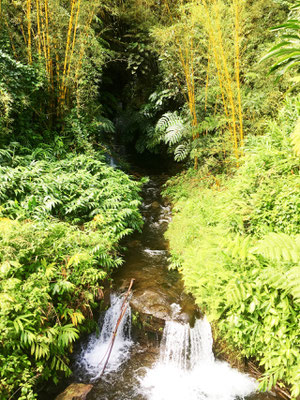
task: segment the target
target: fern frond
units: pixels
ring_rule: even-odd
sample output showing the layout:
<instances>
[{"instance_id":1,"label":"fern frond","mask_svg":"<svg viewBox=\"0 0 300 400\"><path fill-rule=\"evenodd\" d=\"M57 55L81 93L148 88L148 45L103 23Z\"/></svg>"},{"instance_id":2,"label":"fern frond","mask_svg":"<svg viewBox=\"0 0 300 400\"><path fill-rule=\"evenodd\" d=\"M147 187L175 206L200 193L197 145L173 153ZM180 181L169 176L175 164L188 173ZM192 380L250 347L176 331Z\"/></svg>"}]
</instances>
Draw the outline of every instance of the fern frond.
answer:
<instances>
[{"instance_id":1,"label":"fern frond","mask_svg":"<svg viewBox=\"0 0 300 400\"><path fill-rule=\"evenodd\" d=\"M293 262L296 263L300 261L300 236L298 235L294 237L283 233L276 233L272 232L265 236L263 240L260 241L258 245L254 250L255 253L263 255L266 258L275 261Z\"/></svg>"},{"instance_id":2,"label":"fern frond","mask_svg":"<svg viewBox=\"0 0 300 400\"><path fill-rule=\"evenodd\" d=\"M291 295L296 303L300 303L300 267L296 266L288 270L283 271L283 268L280 269L270 268L265 269L261 275L261 277L265 284L272 286L273 288L282 290L287 295Z\"/></svg>"},{"instance_id":3,"label":"fern frond","mask_svg":"<svg viewBox=\"0 0 300 400\"><path fill-rule=\"evenodd\" d=\"M186 144L180 144L180 145L176 147L174 154L175 161L180 161L184 160L187 156L189 152L188 145Z\"/></svg>"}]
</instances>

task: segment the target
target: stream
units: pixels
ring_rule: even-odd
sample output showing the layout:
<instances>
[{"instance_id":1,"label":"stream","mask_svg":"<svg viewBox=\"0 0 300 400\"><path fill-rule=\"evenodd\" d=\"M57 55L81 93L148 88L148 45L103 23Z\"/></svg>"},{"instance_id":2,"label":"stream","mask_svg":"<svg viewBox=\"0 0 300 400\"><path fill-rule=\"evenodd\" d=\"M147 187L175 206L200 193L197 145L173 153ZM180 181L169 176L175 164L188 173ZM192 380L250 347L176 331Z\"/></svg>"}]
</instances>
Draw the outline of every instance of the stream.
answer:
<instances>
[{"instance_id":1,"label":"stream","mask_svg":"<svg viewBox=\"0 0 300 400\"><path fill-rule=\"evenodd\" d=\"M142 210L144 225L142 232L134 234L126 244L128 248L123 266L113 276L113 286L110 298L110 307L99 318L99 332L91 335L81 343L73 370L76 382L93 383L93 387L86 400L229 400L237 398L244 398L251 395L251 399L267 399L270 395L257 393L257 383L253 378L230 367L228 363L215 359L213 352L213 340L210 324L200 313L195 305L192 297L184 293L182 281L178 272L168 270L169 262L168 243L163 237L171 218L171 206L161 197L161 187L168 177L161 175L151 176L143 191L143 200ZM120 314L123 301L123 293L127 291L131 278L135 279L131 297L128 301L127 308L117 332L114 345L104 374L100 377L107 355L107 351Z\"/></svg>"}]
</instances>

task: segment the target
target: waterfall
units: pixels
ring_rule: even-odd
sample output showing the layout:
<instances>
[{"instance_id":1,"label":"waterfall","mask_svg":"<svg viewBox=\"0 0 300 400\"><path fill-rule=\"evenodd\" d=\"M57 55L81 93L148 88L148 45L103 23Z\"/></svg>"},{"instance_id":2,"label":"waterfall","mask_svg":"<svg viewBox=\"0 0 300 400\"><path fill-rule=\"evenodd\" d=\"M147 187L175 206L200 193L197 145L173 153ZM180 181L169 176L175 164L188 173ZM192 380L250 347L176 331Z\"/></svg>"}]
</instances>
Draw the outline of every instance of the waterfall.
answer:
<instances>
[{"instance_id":1,"label":"waterfall","mask_svg":"<svg viewBox=\"0 0 300 400\"><path fill-rule=\"evenodd\" d=\"M76 369L75 374L82 378L92 381L96 380L100 376L106 359L108 354L108 349L113 337L113 333L116 327L120 315L124 297L113 294L111 297L111 305L105 313L104 318L101 319L99 325L101 328L100 335L92 334L89 338L87 345L83 347L78 357L76 364ZM126 312L118 328L114 344L105 372L106 373L117 370L123 362L129 358L130 354L130 349L133 343L131 339L131 310L128 304Z\"/></svg>"},{"instance_id":2,"label":"waterfall","mask_svg":"<svg viewBox=\"0 0 300 400\"><path fill-rule=\"evenodd\" d=\"M184 324L180 323L175 320L167 321L164 329L159 361L150 369L146 369L146 373L144 377L140 379L141 387L141 394L149 400L180 400L184 399L193 400L232 400L238 397L242 398L256 391L257 389L257 382L248 376L230 367L228 363L215 360L212 349L213 339L210 325L206 318L197 321L192 329L189 324ZM172 313L176 315L179 310L174 307Z\"/></svg>"}]
</instances>

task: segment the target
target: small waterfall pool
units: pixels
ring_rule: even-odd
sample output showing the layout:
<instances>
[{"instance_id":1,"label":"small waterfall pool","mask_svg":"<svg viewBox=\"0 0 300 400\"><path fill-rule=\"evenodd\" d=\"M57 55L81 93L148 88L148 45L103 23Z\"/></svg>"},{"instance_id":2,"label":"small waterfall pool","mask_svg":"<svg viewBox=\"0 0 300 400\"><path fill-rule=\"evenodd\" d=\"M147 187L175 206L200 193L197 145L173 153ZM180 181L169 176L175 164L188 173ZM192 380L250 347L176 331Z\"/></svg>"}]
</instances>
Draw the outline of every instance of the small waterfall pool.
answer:
<instances>
[{"instance_id":1,"label":"small waterfall pool","mask_svg":"<svg viewBox=\"0 0 300 400\"><path fill-rule=\"evenodd\" d=\"M97 400L110 399L180 400L184 399L193 400L232 400L236 398L243 398L257 390L257 384L254 379L231 368L227 362L216 361L212 350L213 340L210 325L206 318L196 320L194 327L191 327L189 323L181 323L174 320L167 321L164 330L157 359L150 366L141 359L139 365L131 365L131 373L135 378L130 380L131 386L126 389L127 382L122 382L123 378L127 379L131 353L138 351L131 337L131 311L129 306L117 332L115 343L104 374L88 398ZM87 343L82 349L77 359L76 372L78 378L85 381L96 382L100 376L120 313L123 300L122 296L114 294L111 298L111 305L102 320L100 333L91 335ZM179 304L172 304L174 319L180 310ZM121 395L119 391L123 383L124 391Z\"/></svg>"},{"instance_id":2,"label":"small waterfall pool","mask_svg":"<svg viewBox=\"0 0 300 400\"><path fill-rule=\"evenodd\" d=\"M153 400L179 400L183 399L196 400L229 400L237 398L244 398L257 390L257 384L254 379L231 368L228 363L215 360L212 349L213 342L210 323L205 318L197 321L192 329L189 324L184 324L174 321L168 321L166 324L161 345L159 361L155 363L153 367L146 370L145 376L140 380L142 389L142 393L146 399Z\"/></svg>"}]
</instances>

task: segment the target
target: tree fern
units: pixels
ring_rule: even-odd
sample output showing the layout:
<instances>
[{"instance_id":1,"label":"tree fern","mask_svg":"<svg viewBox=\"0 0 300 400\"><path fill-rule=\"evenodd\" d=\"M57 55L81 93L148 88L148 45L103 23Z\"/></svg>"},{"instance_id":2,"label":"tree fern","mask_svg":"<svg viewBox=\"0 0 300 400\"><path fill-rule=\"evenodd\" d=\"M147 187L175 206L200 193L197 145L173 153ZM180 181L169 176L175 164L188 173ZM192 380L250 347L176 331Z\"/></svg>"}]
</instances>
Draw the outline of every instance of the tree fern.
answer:
<instances>
[{"instance_id":1,"label":"tree fern","mask_svg":"<svg viewBox=\"0 0 300 400\"><path fill-rule=\"evenodd\" d=\"M176 144L180 141L183 136L185 127L183 120L177 113L172 113L168 112L161 117L156 126L156 129L162 133L162 137L165 143L171 145Z\"/></svg>"}]
</instances>

